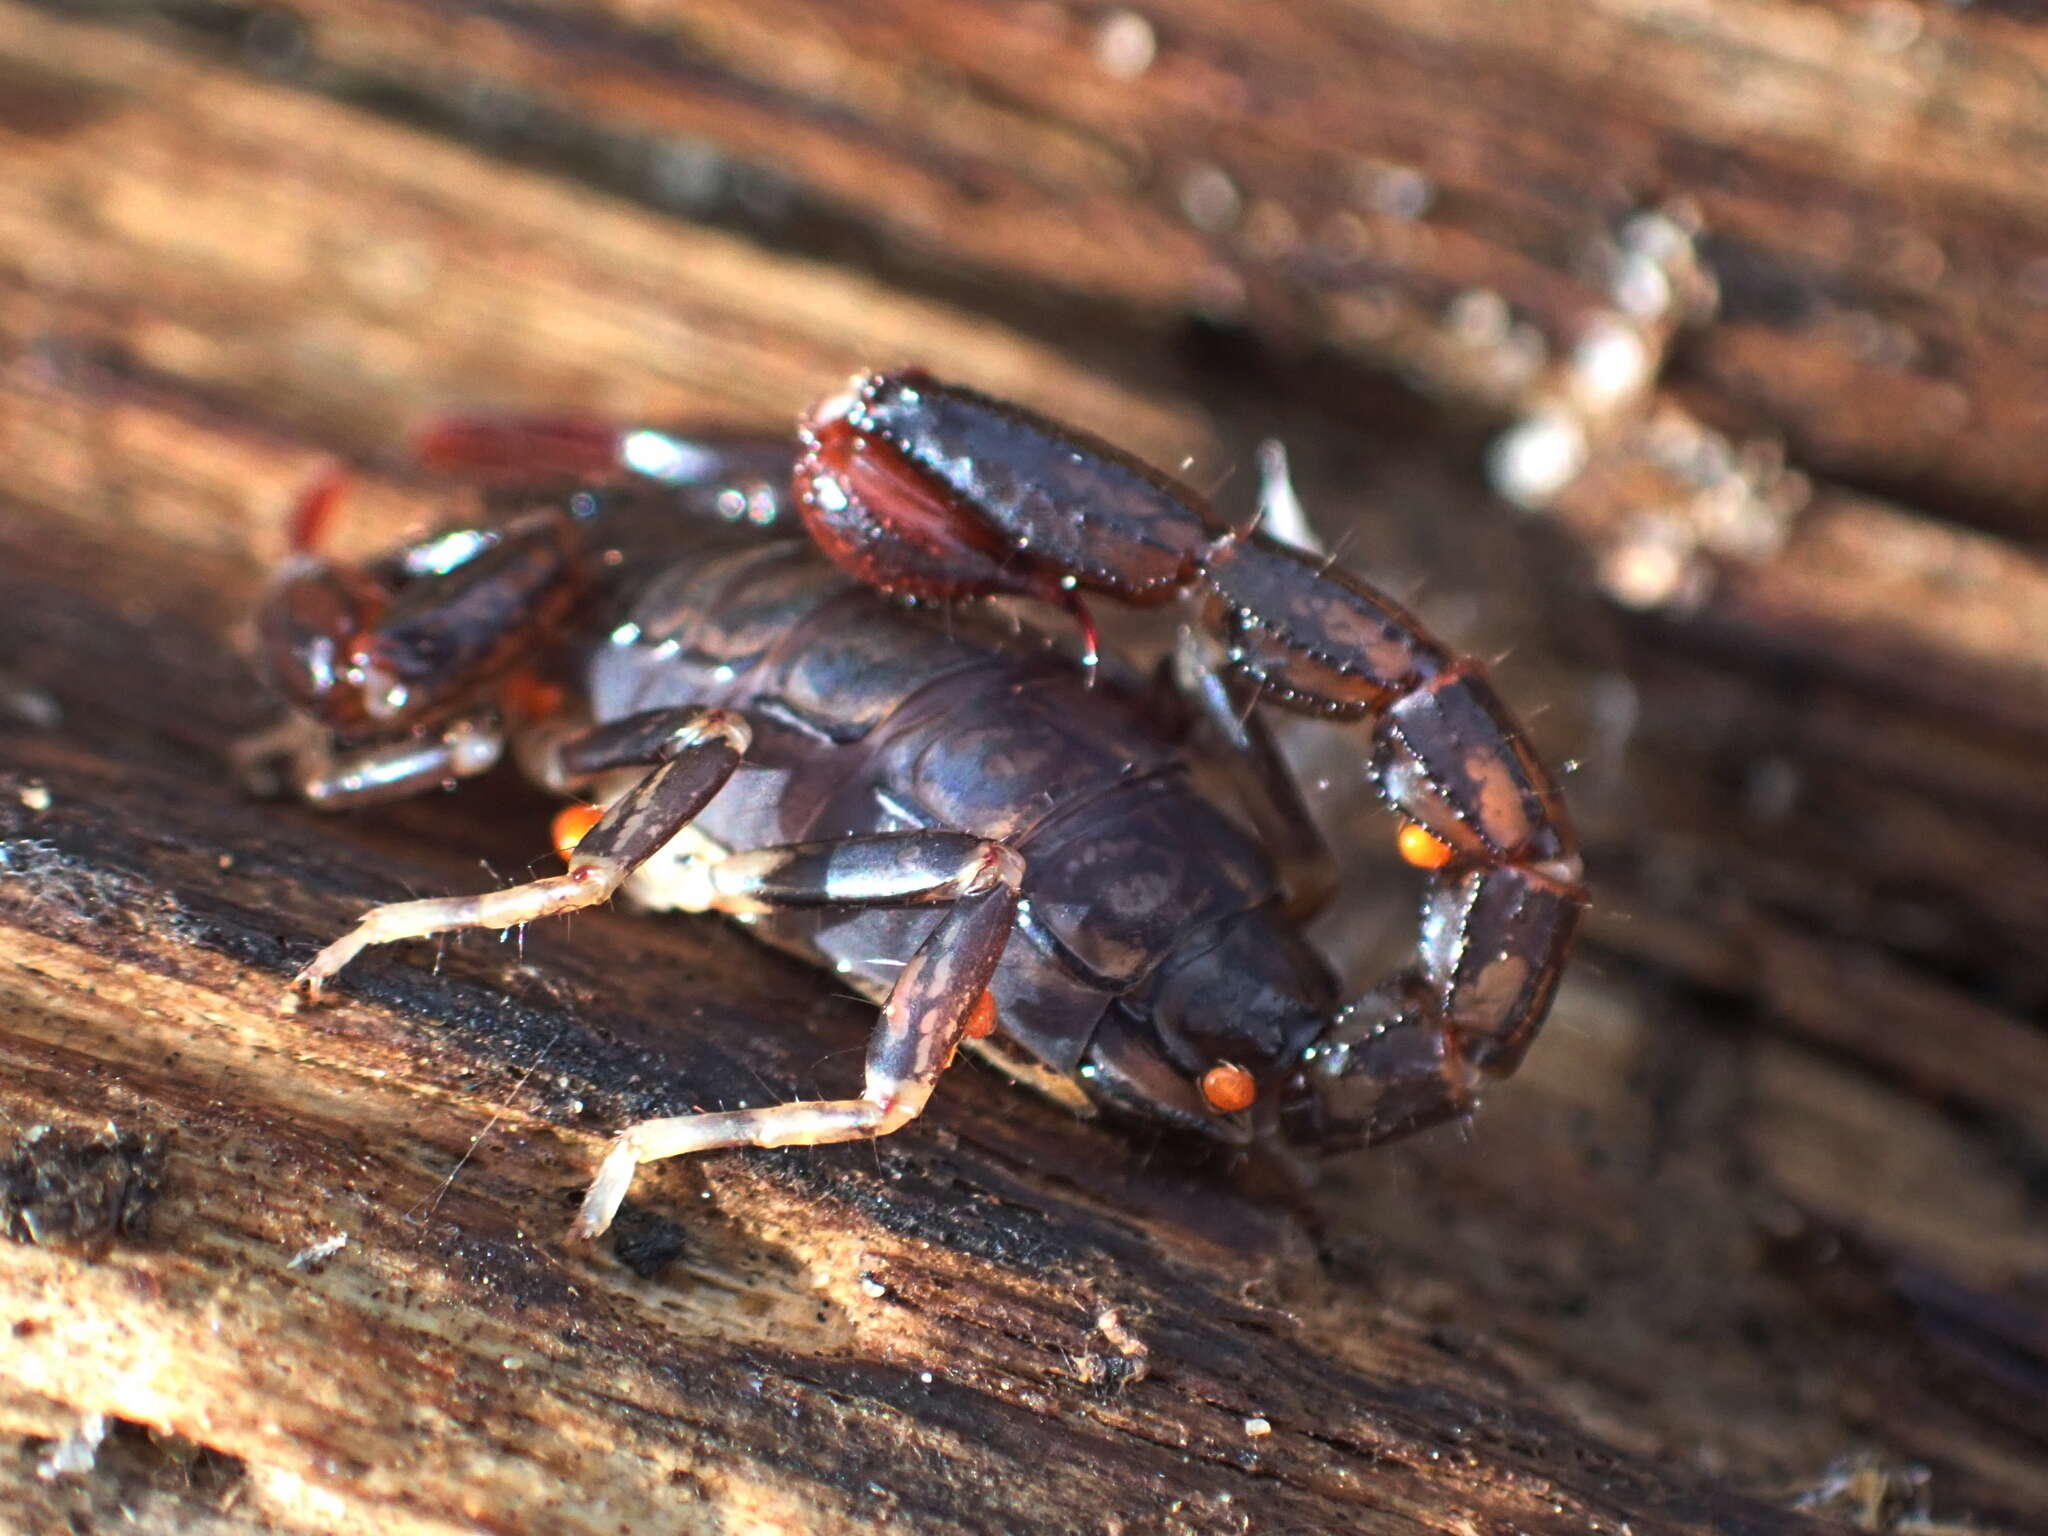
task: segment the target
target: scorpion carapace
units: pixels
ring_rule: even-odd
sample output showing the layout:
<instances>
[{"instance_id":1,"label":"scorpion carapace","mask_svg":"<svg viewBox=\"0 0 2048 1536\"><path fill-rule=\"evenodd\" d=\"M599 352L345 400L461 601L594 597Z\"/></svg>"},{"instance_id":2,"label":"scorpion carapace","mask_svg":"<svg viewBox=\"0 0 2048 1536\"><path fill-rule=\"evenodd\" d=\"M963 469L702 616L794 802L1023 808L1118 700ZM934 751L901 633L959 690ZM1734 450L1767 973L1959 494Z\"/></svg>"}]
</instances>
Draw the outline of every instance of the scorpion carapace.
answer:
<instances>
[{"instance_id":1,"label":"scorpion carapace","mask_svg":"<svg viewBox=\"0 0 2048 1536\"><path fill-rule=\"evenodd\" d=\"M1096 440L976 392L905 372L864 376L803 419L796 452L775 440L691 437L567 420L467 419L441 423L422 440L430 460L490 480L579 480L357 568L320 561L308 549L337 489L318 485L298 509L296 552L259 624L264 660L296 720L249 749L249 761L288 756L297 791L323 806L362 803L449 782L490 765L506 740L542 784L596 803L557 824L567 872L504 890L376 907L293 979L311 997L366 945L468 927L508 927L629 893L651 907L742 914L767 936L845 974L882 1005L859 1097L677 1115L629 1127L607 1156L577 1222L584 1235L607 1227L640 1163L710 1148L818 1143L887 1135L917 1116L963 1042L1078 1110L1104 1104L1236 1144L1260 1139L1321 1151L1385 1141L1469 1112L1484 1081L1515 1069L1547 1012L1584 899L1576 845L1555 786L1475 663L1455 657L1385 595L1259 530L1225 523L1194 491ZM1251 703L1370 727L1369 771L1403 819L1402 851L1432 875L1415 964L1349 1005L1297 925L1328 889L1327 857ZM1191 598L1200 616L1151 684L1098 660L1089 596L1148 606ZM950 601L998 594L1054 602L1083 623L1086 668L996 626L937 624L889 598ZM1196 759L1222 764L1235 798L1218 804L1190 771ZM768 536L799 520L812 542Z\"/></svg>"}]
</instances>

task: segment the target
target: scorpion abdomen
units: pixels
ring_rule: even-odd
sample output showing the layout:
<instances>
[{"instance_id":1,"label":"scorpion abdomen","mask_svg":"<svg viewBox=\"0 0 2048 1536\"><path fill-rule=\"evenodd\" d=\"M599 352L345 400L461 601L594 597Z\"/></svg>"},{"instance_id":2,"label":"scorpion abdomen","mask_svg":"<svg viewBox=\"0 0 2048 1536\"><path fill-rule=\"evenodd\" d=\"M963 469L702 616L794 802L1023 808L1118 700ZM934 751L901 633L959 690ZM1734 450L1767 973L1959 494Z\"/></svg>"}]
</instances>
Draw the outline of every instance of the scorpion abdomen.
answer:
<instances>
[{"instance_id":1,"label":"scorpion abdomen","mask_svg":"<svg viewBox=\"0 0 2048 1536\"><path fill-rule=\"evenodd\" d=\"M1055 1073L1076 1070L1110 1004L1136 994L1187 937L1276 900L1280 884L1264 848L1195 788L1177 748L1136 696L1107 681L1092 686L1069 664L984 628L971 638L854 585L805 545L752 540L656 577L626 604L613 641L592 659L589 696L600 720L688 702L737 709L756 726L754 750L728 790L701 814L690 836L730 851L772 843L938 827L1007 842L1026 859L1020 927L991 985L1002 1030ZM764 914L755 925L765 937L832 967L871 995L884 993L941 914L916 907Z\"/></svg>"}]
</instances>

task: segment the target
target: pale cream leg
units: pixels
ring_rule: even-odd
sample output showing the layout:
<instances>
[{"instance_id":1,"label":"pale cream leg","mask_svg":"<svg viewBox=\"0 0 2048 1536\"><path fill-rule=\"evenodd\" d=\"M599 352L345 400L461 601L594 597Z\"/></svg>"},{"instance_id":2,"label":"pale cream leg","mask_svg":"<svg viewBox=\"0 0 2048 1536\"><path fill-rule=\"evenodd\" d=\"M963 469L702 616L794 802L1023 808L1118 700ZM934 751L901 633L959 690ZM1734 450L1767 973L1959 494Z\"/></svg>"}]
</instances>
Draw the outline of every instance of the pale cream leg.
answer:
<instances>
[{"instance_id":1,"label":"pale cream leg","mask_svg":"<svg viewBox=\"0 0 2048 1536\"><path fill-rule=\"evenodd\" d=\"M508 928L608 901L625 875L623 867L610 860L580 861L563 875L472 896L412 900L372 908L352 930L327 946L291 980L291 988L317 1003L325 983L367 947L464 928Z\"/></svg>"},{"instance_id":2,"label":"pale cream leg","mask_svg":"<svg viewBox=\"0 0 2048 1536\"><path fill-rule=\"evenodd\" d=\"M815 1145L872 1138L890 1134L916 1118L930 1097L930 1084L898 1084L891 1101L876 1098L807 1101L740 1111L691 1114L638 1123L621 1134L605 1158L570 1232L574 1238L593 1238L609 1228L640 1164L686 1154L739 1146L768 1147Z\"/></svg>"}]
</instances>

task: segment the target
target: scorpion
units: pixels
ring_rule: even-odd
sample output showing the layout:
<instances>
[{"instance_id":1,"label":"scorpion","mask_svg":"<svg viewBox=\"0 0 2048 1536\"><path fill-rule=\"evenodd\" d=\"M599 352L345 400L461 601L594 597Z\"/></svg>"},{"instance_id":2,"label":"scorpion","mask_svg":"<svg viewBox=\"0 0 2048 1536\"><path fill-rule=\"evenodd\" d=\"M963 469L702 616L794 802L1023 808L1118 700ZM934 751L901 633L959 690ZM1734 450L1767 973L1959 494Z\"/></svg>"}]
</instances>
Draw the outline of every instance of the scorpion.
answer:
<instances>
[{"instance_id":1,"label":"scorpion","mask_svg":"<svg viewBox=\"0 0 2048 1536\"><path fill-rule=\"evenodd\" d=\"M1107 1110L1292 1159L1389 1141L1471 1112L1483 1084L1517 1068L1548 1011L1586 895L1577 845L1555 784L1476 662L1456 656L1388 596L1259 526L1225 522L1196 491L1095 438L983 393L908 370L865 374L802 418L796 437L683 434L564 417L449 416L421 436L423 458L491 487L485 513L362 564L323 559L314 549L344 486L338 475L315 482L293 511L291 554L258 613L256 659L291 711L285 725L248 745L244 764L320 808L358 805L437 788L488 770L508 750L538 784L571 799L555 828L566 871L484 893L377 905L292 978L308 1002L365 947L460 929L510 928L626 895L647 908L737 915L764 937L841 973L879 1006L859 1095L671 1115L628 1126L604 1157L572 1230L592 1238L611 1224L640 1165L684 1153L881 1138L916 1120L963 1044L1079 1113ZM1369 729L1369 773L1401 821L1398 848L1430 873L1413 963L1350 1003L1301 926L1330 894L1333 864L1255 704ZM1156 674L1103 661L1088 599L1199 610ZM1063 608L1082 628L1081 662L993 615L984 598L1033 599Z\"/></svg>"}]
</instances>

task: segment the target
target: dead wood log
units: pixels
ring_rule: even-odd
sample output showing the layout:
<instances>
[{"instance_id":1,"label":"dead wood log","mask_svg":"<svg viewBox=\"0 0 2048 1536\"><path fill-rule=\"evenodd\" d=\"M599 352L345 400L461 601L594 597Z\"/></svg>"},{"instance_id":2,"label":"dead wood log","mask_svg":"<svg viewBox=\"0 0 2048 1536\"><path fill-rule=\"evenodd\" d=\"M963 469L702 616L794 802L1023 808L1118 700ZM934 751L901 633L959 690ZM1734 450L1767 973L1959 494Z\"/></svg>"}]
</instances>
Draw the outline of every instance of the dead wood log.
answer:
<instances>
[{"instance_id":1,"label":"dead wood log","mask_svg":"<svg viewBox=\"0 0 2048 1536\"><path fill-rule=\"evenodd\" d=\"M37 1441L6 1468L25 1520L80 1523L113 1500L177 1530L720 1528L1794 1530L1796 1493L1865 1486L1827 1469L1866 1452L1885 1470L1856 1519L1887 1520L1918 1498L2020 1528L2047 1509L2046 964L2040 491L2042 157L2024 81L2043 44L2024 10L1701 5L1687 33L1623 8L1463 7L704 5L671 19L625 9L319 2L0 9L0 1053L7 1124L58 1129L16 1150L8 1216L78 1237L160 1177L148 1234L101 1232L105 1254L0 1244L4 1425ZM1502 668L1548 752L1572 757L1601 900L1587 951L1541 1050L1472 1130L1334 1169L1319 1256L1287 1218L1206 1176L964 1074L917 1136L879 1150L718 1159L649 1179L625 1254L567 1250L558 1232L605 1131L674 1095L733 1100L832 1078L859 1039L862 1010L727 928L597 917L513 953L485 945L381 959L331 1013L279 1016L278 979L359 905L414 886L450 890L540 852L543 806L510 784L342 822L242 803L224 785L220 748L261 716L230 645L293 485L328 452L367 468L345 539L366 548L422 516L394 447L417 416L455 401L579 405L682 419L776 422L849 367L908 357L1054 409L1210 482L1280 430L1326 523L1395 583L1424 577L1431 620ZM1649 207L1693 234L1692 298L1638 326L1650 375L1589 406L1578 348L1618 311L1627 219ZM1670 497L1669 425L1783 441L1815 499L1758 497L1731 539L1711 497ZM1586 471L1512 531L1477 483L1486 432L1563 402L1589 440ZM1362 819L1352 745L1303 738L1334 825ZM92 1412L112 1416L97 1483L37 1476ZM1406 920L1362 900L1329 935L1357 963ZM106 1123L168 1138L160 1176L91 1141Z\"/></svg>"}]
</instances>

